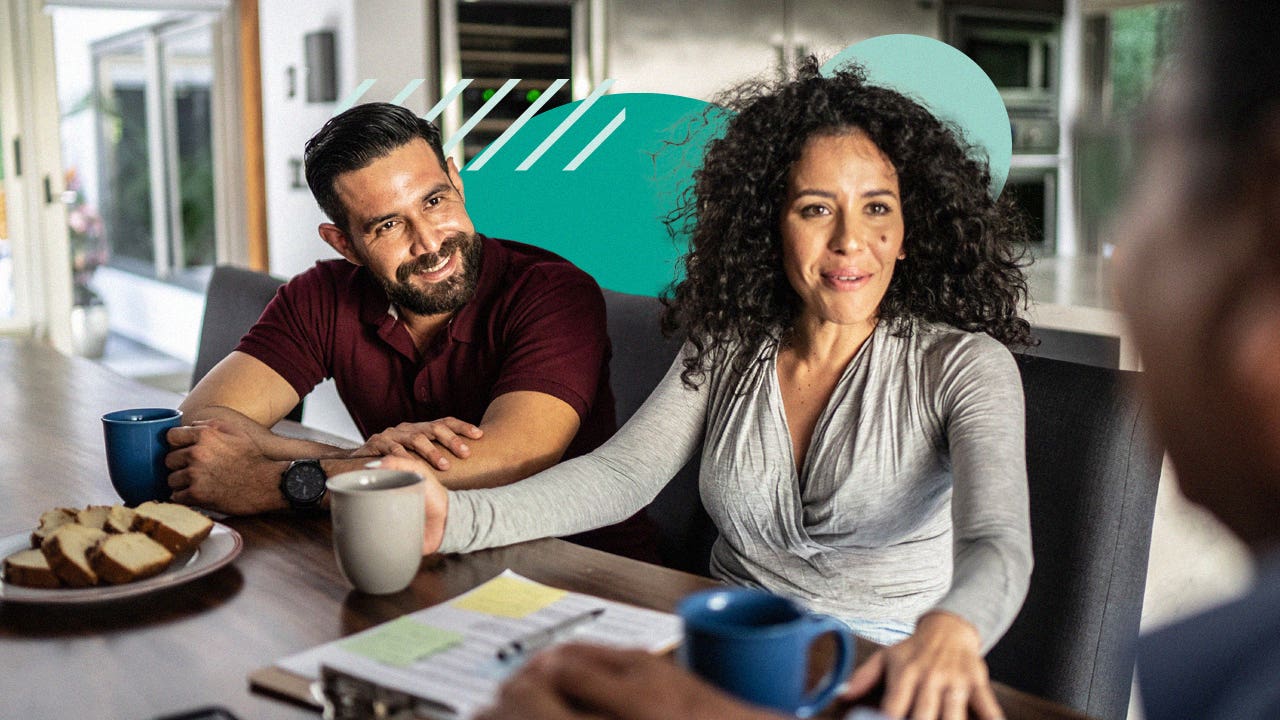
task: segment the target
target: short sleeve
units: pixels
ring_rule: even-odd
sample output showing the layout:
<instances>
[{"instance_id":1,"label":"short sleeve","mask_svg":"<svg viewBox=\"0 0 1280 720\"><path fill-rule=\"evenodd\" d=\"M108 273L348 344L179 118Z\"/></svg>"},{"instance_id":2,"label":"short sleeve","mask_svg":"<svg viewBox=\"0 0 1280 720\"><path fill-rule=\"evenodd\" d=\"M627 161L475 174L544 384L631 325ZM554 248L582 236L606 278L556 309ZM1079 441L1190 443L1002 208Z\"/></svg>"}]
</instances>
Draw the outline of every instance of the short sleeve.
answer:
<instances>
[{"instance_id":1,"label":"short sleeve","mask_svg":"<svg viewBox=\"0 0 1280 720\"><path fill-rule=\"evenodd\" d=\"M270 367L287 381L302 398L329 375L326 360L332 335L336 291L319 265L285 283L268 305L257 322L237 345L236 350L254 357Z\"/></svg>"}]
</instances>

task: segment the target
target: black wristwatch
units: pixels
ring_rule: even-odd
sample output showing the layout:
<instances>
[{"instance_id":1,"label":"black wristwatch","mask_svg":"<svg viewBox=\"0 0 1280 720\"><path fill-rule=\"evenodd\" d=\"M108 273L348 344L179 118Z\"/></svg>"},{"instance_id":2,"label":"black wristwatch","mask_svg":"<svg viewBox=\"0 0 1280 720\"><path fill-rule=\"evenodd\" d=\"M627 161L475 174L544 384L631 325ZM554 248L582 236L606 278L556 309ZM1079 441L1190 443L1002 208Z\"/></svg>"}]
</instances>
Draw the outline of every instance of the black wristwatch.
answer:
<instances>
[{"instance_id":1,"label":"black wristwatch","mask_svg":"<svg viewBox=\"0 0 1280 720\"><path fill-rule=\"evenodd\" d=\"M279 488L292 509L296 511L308 510L318 508L327 491L326 486L327 476L318 459L302 459L293 461L282 475Z\"/></svg>"}]
</instances>

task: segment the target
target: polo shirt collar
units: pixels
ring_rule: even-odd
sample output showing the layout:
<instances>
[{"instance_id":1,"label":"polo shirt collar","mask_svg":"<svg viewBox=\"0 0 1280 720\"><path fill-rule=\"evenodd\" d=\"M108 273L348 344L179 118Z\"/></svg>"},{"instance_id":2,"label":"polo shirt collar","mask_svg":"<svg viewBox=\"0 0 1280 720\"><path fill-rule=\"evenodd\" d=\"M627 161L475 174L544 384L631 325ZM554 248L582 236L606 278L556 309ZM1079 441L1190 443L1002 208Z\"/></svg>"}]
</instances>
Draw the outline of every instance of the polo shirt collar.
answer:
<instances>
[{"instance_id":1,"label":"polo shirt collar","mask_svg":"<svg viewBox=\"0 0 1280 720\"><path fill-rule=\"evenodd\" d=\"M471 300L458 311L446 327L451 340L470 343L485 337L484 327L495 296L501 291L500 281L506 270L507 262L505 250L497 240L479 234L479 240L484 246L476 290ZM360 318L362 323L375 326L380 337L409 356L414 354L412 340L400 325L398 309L394 308L381 285L366 266L359 269L363 277L360 305ZM409 344L402 349L402 340Z\"/></svg>"}]
</instances>

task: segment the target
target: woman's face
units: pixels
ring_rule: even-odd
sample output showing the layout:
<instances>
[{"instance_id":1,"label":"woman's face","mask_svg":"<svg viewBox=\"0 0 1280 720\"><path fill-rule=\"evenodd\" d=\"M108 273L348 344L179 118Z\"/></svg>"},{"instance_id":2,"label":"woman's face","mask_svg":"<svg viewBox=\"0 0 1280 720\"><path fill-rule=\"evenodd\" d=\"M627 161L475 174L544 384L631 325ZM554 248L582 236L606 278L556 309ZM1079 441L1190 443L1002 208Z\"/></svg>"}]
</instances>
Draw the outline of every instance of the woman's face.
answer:
<instances>
[{"instance_id":1,"label":"woman's face","mask_svg":"<svg viewBox=\"0 0 1280 720\"><path fill-rule=\"evenodd\" d=\"M904 228L897 174L888 159L864 133L857 130L836 135L818 135L809 139L792 170L781 218L782 255L785 274L803 304L800 319L873 328L880 304L890 282L896 261L905 257L902 249Z\"/></svg>"}]
</instances>

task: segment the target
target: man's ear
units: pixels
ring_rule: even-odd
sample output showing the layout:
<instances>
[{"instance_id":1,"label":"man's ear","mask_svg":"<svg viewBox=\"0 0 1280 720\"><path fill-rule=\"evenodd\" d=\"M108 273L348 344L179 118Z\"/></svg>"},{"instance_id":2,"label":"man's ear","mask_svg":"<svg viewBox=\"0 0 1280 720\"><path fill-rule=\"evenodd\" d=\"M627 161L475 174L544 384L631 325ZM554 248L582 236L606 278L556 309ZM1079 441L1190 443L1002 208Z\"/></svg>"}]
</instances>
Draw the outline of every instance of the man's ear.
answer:
<instances>
[{"instance_id":1,"label":"man's ear","mask_svg":"<svg viewBox=\"0 0 1280 720\"><path fill-rule=\"evenodd\" d=\"M353 241L347 233L333 223L323 223L318 226L318 231L321 238L344 258L353 264L358 266L364 264L355 249Z\"/></svg>"},{"instance_id":2,"label":"man's ear","mask_svg":"<svg viewBox=\"0 0 1280 720\"><path fill-rule=\"evenodd\" d=\"M465 204L465 195L462 181L453 157L449 157L446 162L447 170L447 174L451 182L457 190Z\"/></svg>"}]
</instances>

